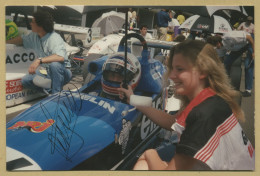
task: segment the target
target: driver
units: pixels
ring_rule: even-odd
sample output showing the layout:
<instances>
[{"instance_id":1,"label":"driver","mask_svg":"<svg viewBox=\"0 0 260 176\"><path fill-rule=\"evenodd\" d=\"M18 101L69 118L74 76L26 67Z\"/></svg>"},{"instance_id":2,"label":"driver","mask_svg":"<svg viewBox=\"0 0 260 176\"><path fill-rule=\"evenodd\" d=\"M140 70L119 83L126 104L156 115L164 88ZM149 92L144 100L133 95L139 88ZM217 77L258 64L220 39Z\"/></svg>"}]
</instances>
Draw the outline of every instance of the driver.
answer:
<instances>
[{"instance_id":1,"label":"driver","mask_svg":"<svg viewBox=\"0 0 260 176\"><path fill-rule=\"evenodd\" d=\"M123 82L125 78L125 73L124 69L125 65L125 59L124 52L120 52L111 56L107 59L103 65L102 70L102 77L101 81L102 87L102 91L100 96L110 99L115 100L122 101L119 97L119 93L117 90ZM137 86L141 76L141 67L140 63L136 57L132 54L131 53L127 53L127 62L126 79L126 83L132 87L134 90Z\"/></svg>"}]
</instances>

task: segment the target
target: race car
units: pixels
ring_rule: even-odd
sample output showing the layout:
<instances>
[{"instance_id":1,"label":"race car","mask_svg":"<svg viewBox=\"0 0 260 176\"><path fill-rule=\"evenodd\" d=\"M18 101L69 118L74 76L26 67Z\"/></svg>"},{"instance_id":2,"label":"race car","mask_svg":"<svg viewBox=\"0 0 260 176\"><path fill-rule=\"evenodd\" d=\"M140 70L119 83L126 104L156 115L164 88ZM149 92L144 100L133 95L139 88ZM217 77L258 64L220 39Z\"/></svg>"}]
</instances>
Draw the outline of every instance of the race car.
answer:
<instances>
[{"instance_id":1,"label":"race car","mask_svg":"<svg viewBox=\"0 0 260 176\"><path fill-rule=\"evenodd\" d=\"M133 33L123 37L119 45L117 54L111 55L106 55L89 63L89 72L95 76L94 79L79 89L75 87L75 90L63 91L47 97L23 112L6 124L6 159L8 171L27 170L127 170L132 169L133 165L146 148L153 148L160 143L160 135L161 129L133 106L122 101L101 96L105 84L103 72L105 68L104 63L111 58L124 58L123 52L125 40L132 37L136 37L142 44L143 49L142 56L137 58L128 53L126 61L129 65L133 58L138 71L134 75L141 76L134 90L136 95L148 97L152 100L152 106L164 110L163 103L164 98L162 92L163 88L161 83L165 68L161 62L148 57L149 54L146 42L140 35ZM108 86L106 90L113 93L113 89ZM136 70L134 67L127 65L127 69ZM170 147L172 153L175 148Z\"/></svg>"},{"instance_id":2,"label":"race car","mask_svg":"<svg viewBox=\"0 0 260 176\"><path fill-rule=\"evenodd\" d=\"M123 29L118 33L110 34L95 42L89 49L87 53L84 57L84 63L81 67L83 80L83 85L87 83L93 79L93 75L89 74L88 66L90 62L99 58L105 55L116 53L119 46L119 44L121 40L124 35L124 31ZM165 56L168 54L169 50L172 46L178 44L175 42L171 42L158 40L154 38L155 39L150 39L146 40L149 52L150 52L150 57L160 61L163 63L165 59ZM140 43L137 39L133 38L132 39L128 41L128 48L130 52L134 55L138 57L141 56L142 51L142 47ZM135 29L133 30L129 30L128 33L138 33L139 30ZM158 31L154 30L149 30L150 34L151 32L154 37Z\"/></svg>"}]
</instances>

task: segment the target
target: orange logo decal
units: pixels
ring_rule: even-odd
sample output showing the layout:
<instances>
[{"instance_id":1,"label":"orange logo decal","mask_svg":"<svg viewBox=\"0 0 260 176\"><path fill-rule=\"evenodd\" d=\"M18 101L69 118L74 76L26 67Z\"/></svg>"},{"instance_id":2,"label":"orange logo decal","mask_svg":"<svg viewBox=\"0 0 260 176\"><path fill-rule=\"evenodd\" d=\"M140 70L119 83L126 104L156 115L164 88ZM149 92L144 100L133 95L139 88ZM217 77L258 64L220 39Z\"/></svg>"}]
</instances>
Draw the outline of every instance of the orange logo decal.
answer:
<instances>
[{"instance_id":1,"label":"orange logo decal","mask_svg":"<svg viewBox=\"0 0 260 176\"><path fill-rule=\"evenodd\" d=\"M47 121L45 122L31 121L26 122L24 121L20 121L16 123L12 126L8 128L9 130L23 128L28 128L31 132L38 133L45 131L46 129L53 125L55 121L52 119L47 119L49 120L45 120Z\"/></svg>"}]
</instances>

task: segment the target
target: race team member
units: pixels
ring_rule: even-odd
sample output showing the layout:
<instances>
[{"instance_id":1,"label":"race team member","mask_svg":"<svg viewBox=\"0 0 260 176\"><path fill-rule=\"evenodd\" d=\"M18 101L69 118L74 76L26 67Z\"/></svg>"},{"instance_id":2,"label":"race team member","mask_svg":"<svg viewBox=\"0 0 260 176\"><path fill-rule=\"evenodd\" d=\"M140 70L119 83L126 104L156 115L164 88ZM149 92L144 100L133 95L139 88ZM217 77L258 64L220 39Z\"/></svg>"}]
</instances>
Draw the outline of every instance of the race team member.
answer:
<instances>
[{"instance_id":1,"label":"race team member","mask_svg":"<svg viewBox=\"0 0 260 176\"><path fill-rule=\"evenodd\" d=\"M179 16L178 14L177 19L178 20L180 25L185 21L185 18L182 12L179 12Z\"/></svg>"},{"instance_id":2,"label":"race team member","mask_svg":"<svg viewBox=\"0 0 260 176\"><path fill-rule=\"evenodd\" d=\"M139 27L140 33L143 37L145 39L152 39L153 38L151 34L147 32L148 27L146 26L148 25L141 25L140 29Z\"/></svg>"},{"instance_id":3,"label":"race team member","mask_svg":"<svg viewBox=\"0 0 260 176\"><path fill-rule=\"evenodd\" d=\"M33 81L36 75L46 76L40 72L40 66L45 67L47 72L47 78L51 79L51 94L61 91L64 85L70 81L72 76L71 71L65 67L70 67L70 64L67 55L64 41L58 33L54 32L54 22L52 16L47 12L42 11L38 11L33 14L33 18L31 24L32 32L27 35L19 36L10 40L7 40L6 43L12 44L23 45L27 49L33 49L36 53L38 57L29 67L28 71L29 73L22 78L22 84L25 88L37 90L47 92L43 88L35 85Z\"/></svg>"},{"instance_id":4,"label":"race team member","mask_svg":"<svg viewBox=\"0 0 260 176\"><path fill-rule=\"evenodd\" d=\"M174 85L176 98L181 99L181 108L176 114L172 115L155 108L140 105L135 107L156 124L166 129L177 131L180 135L180 140L176 147L176 152L169 163L162 161L156 150L152 149L146 150L140 157L134 167L134 170L206 170L210 169L215 170L254 170L255 166L255 153L253 147L240 126L239 121L244 119L244 115L241 108L234 99L239 93L235 90L231 86L223 65L217 56L216 52L212 46L202 41L194 40L187 40L176 45L171 49L167 67L168 71L167 76L175 83ZM119 88L121 98L127 97L129 103L133 92L129 85L128 89Z\"/></svg>"},{"instance_id":5,"label":"race team member","mask_svg":"<svg viewBox=\"0 0 260 176\"><path fill-rule=\"evenodd\" d=\"M170 14L165 10L167 9L162 9L161 11L157 13L158 27L159 28L158 33L159 40L166 41L166 39L168 28L168 23L172 21L172 17L170 12Z\"/></svg>"},{"instance_id":6,"label":"race team member","mask_svg":"<svg viewBox=\"0 0 260 176\"><path fill-rule=\"evenodd\" d=\"M141 25L139 29L140 33L141 36L146 40L153 39L152 35L149 33L147 31L148 28L147 25ZM141 56L141 55L143 48L142 46L135 45L131 45L131 52L134 53L135 56L137 57ZM154 48L149 48L150 53L150 57L153 57L154 53ZM135 38L131 38L131 41L134 42L138 42L139 40Z\"/></svg>"},{"instance_id":7,"label":"race team member","mask_svg":"<svg viewBox=\"0 0 260 176\"><path fill-rule=\"evenodd\" d=\"M116 100L121 100L119 97L119 93L117 89L122 84L125 77L125 69L124 63L125 65L125 59L124 52L120 52L113 55L108 58L103 65L102 70L102 79L101 77L102 91L101 96L109 99ZM126 79L126 83L134 90L137 86L141 76L141 67L140 63L136 57L130 53L127 53L127 60Z\"/></svg>"},{"instance_id":8,"label":"race team member","mask_svg":"<svg viewBox=\"0 0 260 176\"><path fill-rule=\"evenodd\" d=\"M224 64L228 75L230 74L230 70L233 62L237 59L246 51L247 51L247 53L246 58L244 62L245 68L245 91L241 94L245 97L251 96L251 92L253 85L254 63L255 50L254 49L254 40L252 36L248 33L244 31L230 31L232 32L225 33L222 37L218 35L212 36L207 39L207 42L213 44L220 52L219 53L227 54L225 55ZM219 41L217 42L212 42L214 41Z\"/></svg>"},{"instance_id":9,"label":"race team member","mask_svg":"<svg viewBox=\"0 0 260 176\"><path fill-rule=\"evenodd\" d=\"M252 23L253 21L253 17L249 16L248 16L246 21L241 23L237 29L238 30L242 30L251 34L254 34L254 24Z\"/></svg>"}]
</instances>

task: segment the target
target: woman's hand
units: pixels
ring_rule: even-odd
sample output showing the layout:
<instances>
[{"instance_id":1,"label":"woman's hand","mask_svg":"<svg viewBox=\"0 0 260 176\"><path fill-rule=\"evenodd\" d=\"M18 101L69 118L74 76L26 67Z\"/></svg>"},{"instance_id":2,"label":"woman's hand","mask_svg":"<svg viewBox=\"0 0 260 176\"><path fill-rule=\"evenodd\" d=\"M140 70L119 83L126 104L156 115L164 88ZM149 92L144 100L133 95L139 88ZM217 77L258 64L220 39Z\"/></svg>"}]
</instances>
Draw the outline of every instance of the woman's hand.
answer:
<instances>
[{"instance_id":1,"label":"woman's hand","mask_svg":"<svg viewBox=\"0 0 260 176\"><path fill-rule=\"evenodd\" d=\"M128 85L128 89L122 88L122 83L120 87L120 88L117 89L119 93L119 97L120 99L124 99L125 96L127 98L127 102L129 105L130 101L130 96L134 94L132 89L131 86Z\"/></svg>"}]
</instances>

